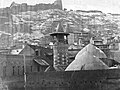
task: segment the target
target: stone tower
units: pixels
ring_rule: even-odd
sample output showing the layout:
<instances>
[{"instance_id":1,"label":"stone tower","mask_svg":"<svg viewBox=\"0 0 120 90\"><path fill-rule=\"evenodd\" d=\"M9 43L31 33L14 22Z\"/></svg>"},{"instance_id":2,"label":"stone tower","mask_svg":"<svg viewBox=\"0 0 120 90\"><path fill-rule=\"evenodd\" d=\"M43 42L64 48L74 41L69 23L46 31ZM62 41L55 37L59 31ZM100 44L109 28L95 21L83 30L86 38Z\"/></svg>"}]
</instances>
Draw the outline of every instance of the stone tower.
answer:
<instances>
[{"instance_id":1,"label":"stone tower","mask_svg":"<svg viewBox=\"0 0 120 90\"><path fill-rule=\"evenodd\" d=\"M53 48L54 58L53 62L54 60L53 65L56 71L64 71L68 65L68 54L67 56L68 48L68 37L69 33L64 32L63 26L62 26L61 22L59 22L56 29L56 30L57 31L50 34L53 38L54 39Z\"/></svg>"},{"instance_id":2,"label":"stone tower","mask_svg":"<svg viewBox=\"0 0 120 90\"><path fill-rule=\"evenodd\" d=\"M60 10L62 10L62 0L56 0L54 3L55 7L59 7Z\"/></svg>"}]
</instances>

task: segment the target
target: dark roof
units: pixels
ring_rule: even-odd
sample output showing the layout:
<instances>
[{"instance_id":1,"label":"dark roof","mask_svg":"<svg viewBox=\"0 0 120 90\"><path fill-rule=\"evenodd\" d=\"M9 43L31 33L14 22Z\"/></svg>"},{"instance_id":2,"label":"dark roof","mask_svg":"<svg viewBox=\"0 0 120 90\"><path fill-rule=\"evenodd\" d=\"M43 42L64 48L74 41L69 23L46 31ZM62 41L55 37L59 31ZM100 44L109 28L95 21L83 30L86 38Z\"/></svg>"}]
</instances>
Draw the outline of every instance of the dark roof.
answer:
<instances>
[{"instance_id":1,"label":"dark roof","mask_svg":"<svg viewBox=\"0 0 120 90\"><path fill-rule=\"evenodd\" d=\"M33 59L35 62L43 66L49 66L49 64L44 60L40 58L37 58Z\"/></svg>"},{"instance_id":2,"label":"dark roof","mask_svg":"<svg viewBox=\"0 0 120 90\"><path fill-rule=\"evenodd\" d=\"M48 47L45 48L45 47L34 45L29 45L33 50L38 49L40 49L46 51L48 53L52 53L54 51Z\"/></svg>"},{"instance_id":3,"label":"dark roof","mask_svg":"<svg viewBox=\"0 0 120 90\"><path fill-rule=\"evenodd\" d=\"M120 63L117 61L113 59L105 58L100 58L104 63L110 67L112 67L116 65L120 65Z\"/></svg>"},{"instance_id":4,"label":"dark roof","mask_svg":"<svg viewBox=\"0 0 120 90\"><path fill-rule=\"evenodd\" d=\"M54 67L53 66L49 66L45 71L45 72L56 71Z\"/></svg>"},{"instance_id":5,"label":"dark roof","mask_svg":"<svg viewBox=\"0 0 120 90\"><path fill-rule=\"evenodd\" d=\"M44 60L51 66L53 65L53 50L47 47L47 48L40 46L30 45L30 47L34 49L35 51L35 49L39 49L42 53L40 54L42 55L36 58L40 58Z\"/></svg>"}]
</instances>

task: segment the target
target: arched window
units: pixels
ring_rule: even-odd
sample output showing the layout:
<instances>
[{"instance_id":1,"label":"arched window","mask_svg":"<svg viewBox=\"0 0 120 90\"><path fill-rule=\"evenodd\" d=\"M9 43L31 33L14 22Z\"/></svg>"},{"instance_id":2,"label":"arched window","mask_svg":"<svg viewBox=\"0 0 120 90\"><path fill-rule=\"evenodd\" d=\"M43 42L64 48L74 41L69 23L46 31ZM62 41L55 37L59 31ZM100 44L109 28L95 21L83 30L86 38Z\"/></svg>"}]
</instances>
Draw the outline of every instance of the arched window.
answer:
<instances>
[{"instance_id":1,"label":"arched window","mask_svg":"<svg viewBox=\"0 0 120 90\"><path fill-rule=\"evenodd\" d=\"M37 69L37 71L40 72L40 66L38 64Z\"/></svg>"},{"instance_id":2,"label":"arched window","mask_svg":"<svg viewBox=\"0 0 120 90\"><path fill-rule=\"evenodd\" d=\"M39 56L39 50L37 48L35 51L35 55L38 56Z\"/></svg>"}]
</instances>

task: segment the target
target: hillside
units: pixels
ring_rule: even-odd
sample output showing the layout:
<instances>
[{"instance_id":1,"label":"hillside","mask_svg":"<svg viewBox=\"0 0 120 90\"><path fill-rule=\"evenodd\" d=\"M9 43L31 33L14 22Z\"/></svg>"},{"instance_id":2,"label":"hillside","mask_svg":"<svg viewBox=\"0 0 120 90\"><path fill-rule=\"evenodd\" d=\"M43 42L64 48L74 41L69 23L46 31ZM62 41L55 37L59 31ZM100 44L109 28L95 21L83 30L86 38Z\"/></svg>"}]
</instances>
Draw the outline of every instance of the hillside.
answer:
<instances>
[{"instance_id":1,"label":"hillside","mask_svg":"<svg viewBox=\"0 0 120 90\"><path fill-rule=\"evenodd\" d=\"M42 44L49 44L50 40L51 42L51 36L50 38L48 34L54 32L55 29L57 25L57 21L62 20L63 27L65 28L68 23L69 25L69 32L72 33L78 33L82 30L87 30L91 32L93 34L98 37L107 38L117 35L119 35L120 30L119 26L120 20L119 21L120 15L112 14L106 14L100 11L95 10L87 11L78 10L76 11L69 11L57 9L50 9L48 10L29 11L24 12L20 12L17 14L11 14L11 16L8 21L5 20L3 25L0 31L3 31L10 34L7 38L12 37L14 41L14 42L25 41L29 43L37 43L35 42Z\"/></svg>"}]
</instances>

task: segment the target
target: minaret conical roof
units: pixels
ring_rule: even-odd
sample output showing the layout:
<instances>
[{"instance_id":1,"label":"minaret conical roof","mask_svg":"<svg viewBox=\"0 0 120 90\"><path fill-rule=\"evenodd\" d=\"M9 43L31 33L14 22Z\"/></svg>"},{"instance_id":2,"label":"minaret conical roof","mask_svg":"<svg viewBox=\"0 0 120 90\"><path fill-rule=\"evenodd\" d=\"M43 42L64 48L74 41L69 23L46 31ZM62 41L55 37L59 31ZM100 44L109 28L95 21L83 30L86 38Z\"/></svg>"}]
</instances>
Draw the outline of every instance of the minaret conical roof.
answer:
<instances>
[{"instance_id":1,"label":"minaret conical roof","mask_svg":"<svg viewBox=\"0 0 120 90\"><path fill-rule=\"evenodd\" d=\"M64 29L61 22L59 22L57 26L56 31L50 34L50 35L54 36L53 35L63 34L61 35L69 35L69 33L65 32L64 33Z\"/></svg>"},{"instance_id":2,"label":"minaret conical roof","mask_svg":"<svg viewBox=\"0 0 120 90\"><path fill-rule=\"evenodd\" d=\"M64 31L63 27L61 23L58 23L56 30L56 32L64 32Z\"/></svg>"}]
</instances>

